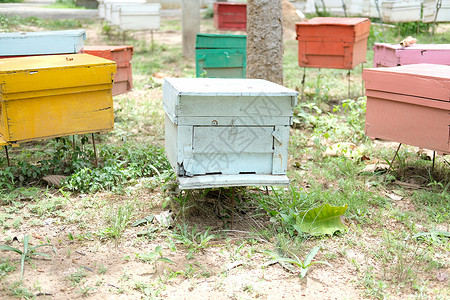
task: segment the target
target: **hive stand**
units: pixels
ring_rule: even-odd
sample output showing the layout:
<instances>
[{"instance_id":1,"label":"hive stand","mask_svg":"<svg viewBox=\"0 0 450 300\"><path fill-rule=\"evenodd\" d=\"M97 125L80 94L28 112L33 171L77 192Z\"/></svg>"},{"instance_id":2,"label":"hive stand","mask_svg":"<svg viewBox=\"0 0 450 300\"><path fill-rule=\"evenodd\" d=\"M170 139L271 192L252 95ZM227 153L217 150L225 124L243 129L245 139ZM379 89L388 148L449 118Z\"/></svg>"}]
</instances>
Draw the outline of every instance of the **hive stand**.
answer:
<instances>
[{"instance_id":1,"label":"hive stand","mask_svg":"<svg viewBox=\"0 0 450 300\"><path fill-rule=\"evenodd\" d=\"M317 17L302 22L296 23L296 28L298 44L298 56L299 66L304 68L303 69L301 99L303 99L306 73L306 68L320 68L324 68L347 69L348 85L348 97L350 97L350 72L356 66L366 61L367 41L369 35L370 21L368 18L345 18L323 17Z\"/></svg>"}]
</instances>

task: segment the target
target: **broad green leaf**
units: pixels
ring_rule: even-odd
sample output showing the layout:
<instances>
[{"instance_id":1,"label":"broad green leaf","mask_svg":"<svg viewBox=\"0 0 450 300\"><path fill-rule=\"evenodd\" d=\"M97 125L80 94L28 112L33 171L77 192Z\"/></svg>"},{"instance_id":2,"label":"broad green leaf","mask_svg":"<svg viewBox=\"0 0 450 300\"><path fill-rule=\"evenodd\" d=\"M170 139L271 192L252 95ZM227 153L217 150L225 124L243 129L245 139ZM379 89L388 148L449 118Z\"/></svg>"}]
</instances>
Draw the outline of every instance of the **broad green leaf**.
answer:
<instances>
[{"instance_id":1,"label":"broad green leaf","mask_svg":"<svg viewBox=\"0 0 450 300\"><path fill-rule=\"evenodd\" d=\"M316 236L330 234L328 235L333 235L337 231L345 231L349 228L342 222L341 218L347 209L348 205L340 206L332 206L327 203L319 207L310 210L297 216L296 225L302 232L309 233Z\"/></svg>"}]
</instances>

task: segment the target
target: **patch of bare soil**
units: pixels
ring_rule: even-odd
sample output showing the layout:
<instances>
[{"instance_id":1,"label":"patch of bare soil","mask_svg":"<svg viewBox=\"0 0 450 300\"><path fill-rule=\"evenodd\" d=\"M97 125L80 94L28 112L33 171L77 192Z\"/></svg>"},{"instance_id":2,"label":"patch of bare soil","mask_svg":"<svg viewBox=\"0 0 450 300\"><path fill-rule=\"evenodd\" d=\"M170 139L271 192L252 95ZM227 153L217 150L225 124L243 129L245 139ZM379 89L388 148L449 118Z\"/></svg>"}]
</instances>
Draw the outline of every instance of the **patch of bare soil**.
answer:
<instances>
[{"instance_id":1,"label":"patch of bare soil","mask_svg":"<svg viewBox=\"0 0 450 300\"><path fill-rule=\"evenodd\" d=\"M148 229L149 225L127 228L119 242L98 239L98 232L105 228L103 208L97 206L99 202L119 204L132 199L125 197L119 198L106 194L98 194L92 198L86 195L72 198L64 210L67 214L63 217L50 217L43 220L43 225L37 226L24 225L9 229L2 238L0 243L6 243L5 238L18 237L21 242L24 233L29 234L34 245L43 242L49 242L55 246L56 254L49 248L41 250L51 255L50 259L36 258L26 262L23 284L36 294L45 295L39 299L136 299L152 295L167 299L296 299L355 299L360 297L355 268L347 258L332 261L333 267L319 265L311 267L306 278L300 280L297 269L294 274L277 265L262 267L269 257L261 252L272 247L272 243L258 238L254 228L267 221L266 217L257 217L256 212L244 204L238 205L234 217L234 228L230 229L230 211L225 209L229 215L224 218L217 214L218 199L208 197L202 202L196 202L196 209L190 211L188 224L195 224L199 228L210 227L217 238L211 242L211 247L201 250L188 259L188 248L175 243L171 235L172 229L158 228L153 237L138 237L140 231ZM142 207L133 220L152 214L158 214L163 210L159 205L165 195L156 190L151 193L143 192L136 195L141 203L148 203L148 207ZM159 262L155 265L141 261L136 254L152 253L158 245L162 247L162 256L172 260L174 264ZM0 258L9 260L19 266L19 257L16 253L1 251ZM17 270L0 282L3 287L9 286L21 276ZM0 294L1 299L10 299L6 287ZM14 240L10 245L16 247L22 246ZM226 198L222 202L225 207L230 203ZM337 247L335 241L326 247ZM316 259L324 259L321 254ZM89 203L96 207L89 207Z\"/></svg>"}]
</instances>

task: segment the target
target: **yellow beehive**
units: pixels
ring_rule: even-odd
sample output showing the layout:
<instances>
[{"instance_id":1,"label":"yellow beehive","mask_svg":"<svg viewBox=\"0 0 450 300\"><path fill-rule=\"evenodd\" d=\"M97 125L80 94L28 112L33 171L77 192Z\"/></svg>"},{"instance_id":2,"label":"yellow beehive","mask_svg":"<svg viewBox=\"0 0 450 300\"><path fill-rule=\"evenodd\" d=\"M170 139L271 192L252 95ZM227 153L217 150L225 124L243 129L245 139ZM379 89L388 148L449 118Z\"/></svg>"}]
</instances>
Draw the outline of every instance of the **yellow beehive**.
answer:
<instances>
[{"instance_id":1,"label":"yellow beehive","mask_svg":"<svg viewBox=\"0 0 450 300\"><path fill-rule=\"evenodd\" d=\"M115 62L87 54L72 54L68 55L55 55L0 59L0 145L11 144L33 140L51 138L61 136L109 131L113 129L114 121L112 93L113 77L116 70Z\"/></svg>"}]
</instances>

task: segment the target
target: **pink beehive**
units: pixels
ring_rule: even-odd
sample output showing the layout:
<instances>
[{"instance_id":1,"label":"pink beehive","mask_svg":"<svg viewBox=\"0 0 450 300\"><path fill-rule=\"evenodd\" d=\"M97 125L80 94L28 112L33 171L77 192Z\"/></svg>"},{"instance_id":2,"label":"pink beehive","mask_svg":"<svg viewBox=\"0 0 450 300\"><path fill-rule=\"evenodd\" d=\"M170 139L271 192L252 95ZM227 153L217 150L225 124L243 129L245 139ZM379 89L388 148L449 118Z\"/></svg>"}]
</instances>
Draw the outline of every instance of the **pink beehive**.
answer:
<instances>
[{"instance_id":1,"label":"pink beehive","mask_svg":"<svg viewBox=\"0 0 450 300\"><path fill-rule=\"evenodd\" d=\"M367 101L366 120L366 134L373 139L382 139L411 145L450 154L450 66L431 64L412 64L396 67L364 69L362 78L365 80Z\"/></svg>"},{"instance_id":2,"label":"pink beehive","mask_svg":"<svg viewBox=\"0 0 450 300\"><path fill-rule=\"evenodd\" d=\"M407 47L403 47L399 44L375 43L373 48L374 52L374 67L389 67L422 63L437 64L450 65L450 44L414 44Z\"/></svg>"}]
</instances>

